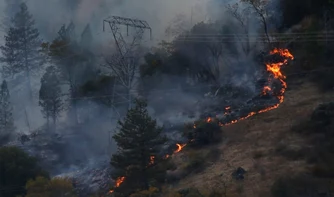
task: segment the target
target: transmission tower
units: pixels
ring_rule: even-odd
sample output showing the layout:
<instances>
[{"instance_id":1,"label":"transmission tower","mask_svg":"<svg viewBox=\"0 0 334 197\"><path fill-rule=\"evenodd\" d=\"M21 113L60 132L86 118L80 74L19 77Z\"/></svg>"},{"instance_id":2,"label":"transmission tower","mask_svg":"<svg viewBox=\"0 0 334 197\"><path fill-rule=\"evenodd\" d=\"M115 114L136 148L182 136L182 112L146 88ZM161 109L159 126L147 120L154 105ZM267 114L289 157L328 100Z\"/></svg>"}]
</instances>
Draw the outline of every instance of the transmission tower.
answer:
<instances>
[{"instance_id":1,"label":"transmission tower","mask_svg":"<svg viewBox=\"0 0 334 197\"><path fill-rule=\"evenodd\" d=\"M122 17L116 16L112 16L105 19L103 21L103 31L105 31L105 25L108 24L111 30L118 50L120 55L121 55L122 59L124 59L130 54L130 50L134 49L132 48L136 46L137 46L142 39L145 29L150 31L150 39L152 36L152 30L151 28L146 21L143 20L133 19ZM121 30L121 26L126 26L127 32L127 37L129 34L129 27L131 27L135 29L135 34L131 43L129 44L126 43L122 34Z\"/></svg>"},{"instance_id":2,"label":"transmission tower","mask_svg":"<svg viewBox=\"0 0 334 197\"><path fill-rule=\"evenodd\" d=\"M128 92L127 98L125 98L128 103L128 107L131 108L132 99L131 98L131 90L133 87L132 81L133 82L134 71L136 70L136 62L132 61L134 60L133 53L135 49L140 43L143 37L145 30L149 30L151 40L152 36L152 30L148 23L143 20L133 19L116 16L112 16L103 20L103 31L107 30L106 29L106 25L108 25L112 33L118 53L111 62L107 63L112 65L112 70L117 77L118 81L114 80L114 86L112 90L112 95L113 95L111 100L114 111L115 111L119 114L118 110L116 109L114 104L115 100L116 92L116 83L120 83L127 88ZM124 38L122 32L121 26L126 26L126 35L129 36L129 27L135 30L135 34L134 34L130 43L127 43ZM109 138L109 144L111 143Z\"/></svg>"},{"instance_id":3,"label":"transmission tower","mask_svg":"<svg viewBox=\"0 0 334 197\"><path fill-rule=\"evenodd\" d=\"M108 25L112 33L115 43L118 54L113 57L111 64L114 64L111 68L113 72L117 76L119 83L128 89L128 95L127 99L129 103L129 107L131 107L131 94L129 90L133 88L134 74L137 70L136 66L135 58L138 58L134 53L141 41L143 37L145 30L149 30L150 38L152 38L152 30L148 23L144 20L132 19L123 17L115 16L111 16L104 20L103 21L103 31L107 30L106 29L106 25ZM129 36L129 28L132 28L134 31L134 35L130 37L132 39L130 43L126 42L123 36L122 26L126 27L126 35Z\"/></svg>"}]
</instances>

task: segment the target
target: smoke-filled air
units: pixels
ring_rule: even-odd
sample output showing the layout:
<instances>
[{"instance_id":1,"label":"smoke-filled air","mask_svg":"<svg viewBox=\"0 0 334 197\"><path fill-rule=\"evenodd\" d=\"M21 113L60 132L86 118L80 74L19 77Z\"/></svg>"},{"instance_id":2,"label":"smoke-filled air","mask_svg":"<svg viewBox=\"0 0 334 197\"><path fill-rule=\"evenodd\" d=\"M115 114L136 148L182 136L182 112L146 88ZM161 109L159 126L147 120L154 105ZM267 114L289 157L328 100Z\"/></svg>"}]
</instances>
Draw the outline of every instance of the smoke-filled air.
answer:
<instances>
[{"instance_id":1,"label":"smoke-filled air","mask_svg":"<svg viewBox=\"0 0 334 197\"><path fill-rule=\"evenodd\" d=\"M333 187L334 143L333 136L334 84L332 70L332 44L334 5L331 0L317 1L265 0L0 0L0 197L218 197L257 196L274 197L331 196Z\"/></svg>"}]
</instances>

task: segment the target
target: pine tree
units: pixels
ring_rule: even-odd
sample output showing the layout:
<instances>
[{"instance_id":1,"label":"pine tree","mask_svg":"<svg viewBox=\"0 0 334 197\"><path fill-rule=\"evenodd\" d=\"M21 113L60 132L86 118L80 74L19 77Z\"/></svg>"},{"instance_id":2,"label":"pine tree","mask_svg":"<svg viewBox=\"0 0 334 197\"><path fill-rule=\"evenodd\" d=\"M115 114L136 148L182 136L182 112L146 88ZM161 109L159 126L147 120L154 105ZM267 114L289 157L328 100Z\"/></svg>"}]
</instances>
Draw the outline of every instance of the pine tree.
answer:
<instances>
[{"instance_id":1,"label":"pine tree","mask_svg":"<svg viewBox=\"0 0 334 197\"><path fill-rule=\"evenodd\" d=\"M49 123L51 118L53 121L53 128L55 129L57 119L63 109L63 102L61 98L61 93L60 80L57 74L57 69L53 66L51 66L46 69L46 72L41 79L41 87L39 93L39 104L42 108L42 112L46 118L48 127L51 125Z\"/></svg>"},{"instance_id":2,"label":"pine tree","mask_svg":"<svg viewBox=\"0 0 334 197\"><path fill-rule=\"evenodd\" d=\"M4 14L2 22L2 23L3 28L1 29L7 31L10 27L11 21L12 19L19 10L20 8L20 4L24 1L22 0L4 0L5 6L4 4L5 9L4 10Z\"/></svg>"},{"instance_id":3,"label":"pine tree","mask_svg":"<svg viewBox=\"0 0 334 197\"><path fill-rule=\"evenodd\" d=\"M29 13L27 5L25 3L21 3L19 12L15 14L15 15L12 21L12 27L8 31L5 37L5 46L1 47L1 51L4 57L2 61L6 63L9 70L11 74L14 74L24 72L28 81L27 86L29 93L30 100L32 100L31 75L34 71L39 70L43 62L42 57L40 53L41 41L39 38L39 32L37 28L35 28L35 23L31 14Z\"/></svg>"},{"instance_id":4,"label":"pine tree","mask_svg":"<svg viewBox=\"0 0 334 197\"><path fill-rule=\"evenodd\" d=\"M1 72L3 77L13 76L17 71L16 69L18 68L19 60L17 49L18 47L18 40L16 34L16 30L13 28L9 28L7 35L5 35L5 44L4 46L0 46L0 49L2 53L3 57L0 57L0 61L4 63L5 63L2 67L2 68Z\"/></svg>"},{"instance_id":5,"label":"pine tree","mask_svg":"<svg viewBox=\"0 0 334 197\"><path fill-rule=\"evenodd\" d=\"M13 110L10 100L10 96L7 84L8 83L4 80L1 85L0 92L0 133L7 135L10 135L15 129L14 124L14 120L12 112Z\"/></svg>"},{"instance_id":6,"label":"pine tree","mask_svg":"<svg viewBox=\"0 0 334 197\"><path fill-rule=\"evenodd\" d=\"M81 86L85 84L89 80L95 78L96 75L94 54L89 51L84 49L74 38L75 32L75 26L72 22L66 27L64 24L58 32L59 36L50 43L45 44L45 51L47 51L52 61L57 67L60 72L61 79L69 86L69 95L70 99L69 110L69 117L71 122L77 125L78 123L78 99L80 91L79 90ZM83 37L87 38L86 37L89 33L89 26L87 26L86 30Z\"/></svg>"},{"instance_id":7,"label":"pine tree","mask_svg":"<svg viewBox=\"0 0 334 197\"><path fill-rule=\"evenodd\" d=\"M119 129L113 137L118 145L118 151L116 154L112 155L111 164L115 169L115 174L113 174L114 178L126 176L126 185L134 190L139 189L145 190L149 188L150 182L155 180L161 174L155 166L157 164L163 159L159 154L162 145L166 142L166 138L162 134L162 128L157 125L156 120L154 120L150 117L146 108L147 106L146 102L142 100L136 100L136 104L134 108L130 109L123 121L118 121Z\"/></svg>"}]
</instances>

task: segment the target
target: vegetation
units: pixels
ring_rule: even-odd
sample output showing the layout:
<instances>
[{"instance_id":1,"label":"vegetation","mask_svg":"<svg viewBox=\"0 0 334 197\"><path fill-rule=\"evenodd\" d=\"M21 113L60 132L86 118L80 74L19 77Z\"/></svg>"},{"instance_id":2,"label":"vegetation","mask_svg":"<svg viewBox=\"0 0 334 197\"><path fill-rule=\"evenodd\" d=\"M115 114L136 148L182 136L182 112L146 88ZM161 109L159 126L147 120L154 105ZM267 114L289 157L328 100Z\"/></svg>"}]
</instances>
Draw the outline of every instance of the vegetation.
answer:
<instances>
[{"instance_id":1,"label":"vegetation","mask_svg":"<svg viewBox=\"0 0 334 197\"><path fill-rule=\"evenodd\" d=\"M190 141L190 145L195 146L193 147L198 147L206 145L213 144L221 142L221 141L223 137L223 132L217 121L213 121L209 122L206 120L201 120L197 121L193 124L186 125L183 135Z\"/></svg>"},{"instance_id":2,"label":"vegetation","mask_svg":"<svg viewBox=\"0 0 334 197\"><path fill-rule=\"evenodd\" d=\"M223 103L257 108L256 98L239 102L245 91L244 86L253 91L254 85L266 79L258 79L258 73L266 72L265 62L267 52L275 47L289 48L295 56L294 65L283 70L283 75L294 76L286 79L291 91L301 88L301 85L290 86L289 82L314 82L321 91L316 93L325 95L333 92L334 85L332 33L334 29L334 0L278 0L279 6L264 0L241 0L224 7L224 18L199 22L177 34L171 42L162 41L159 46L143 56L134 41L125 55L113 51L105 57L102 66L99 55L101 46L93 47L93 34L88 23L78 38L74 22L60 28L57 36L42 43L41 37L26 3L19 0L7 0L4 23L5 29L4 45L0 47L1 54L0 61L3 81L0 88L0 145L6 144L15 134L13 109L17 108L12 101L12 87L27 90L30 101L35 101L33 82L35 77L40 81L38 106L45 118L47 126L54 129L58 126L61 114L68 113L66 121L78 128L83 124L99 124L106 114L96 115L94 110L101 112L107 108L108 114L121 119L113 136L119 150L111 156L112 178L117 182L110 195L137 197L158 197L171 194L176 197L228 197L227 193L234 195L251 195L247 186L247 175L254 179L260 178L266 188L256 187L267 192L264 196L281 197L318 196L328 196L334 192L334 102L319 105L305 121L296 121L309 112L290 117L288 131L292 124L296 123L288 134L281 131L280 125L270 128L256 127L257 132L248 133L248 129L264 122L275 121L279 118L258 116L239 128L222 128L218 120L205 118L186 124L182 132L183 152L174 157L172 150L166 153L166 146L175 147L176 142L169 142L154 117L150 117L145 99L137 99L133 107L132 100L138 96L155 101L160 100L159 107L167 111L169 99L179 96L169 92L180 87L182 93L204 97L208 91L215 94L208 94ZM41 197L76 196L72 182L65 178L52 179L40 168L36 159L17 147L0 147L0 197ZM250 172L244 177L231 181L231 188L213 186L205 193L197 186L208 187L216 177L207 173L217 174L226 179L231 178L230 174L221 174L237 168L239 164ZM276 174L263 169L261 165L273 165L285 162L303 168L295 173L280 171ZM68 1L61 1L73 11L80 7L80 0ZM280 117L288 116L297 103L290 102L288 108ZM273 138L285 139L270 147ZM312 103L314 95L301 95L311 97L305 102ZM231 99L224 99L227 94L232 94ZM88 135L104 138L92 132ZM222 154L222 150L230 150L229 154ZM265 130L269 133L264 136L259 134ZM289 142L296 135L298 140ZM47 60L49 67L43 67ZM199 113L208 114L205 109ZM21 110L17 110L18 115L23 114ZM303 99L295 95L297 101ZM237 157L242 154L247 159ZM176 192L181 186L186 188ZM141 57L145 62L139 64ZM303 110L302 105L296 111ZM242 109L234 112L243 113ZM295 145L303 140L300 146Z\"/></svg>"},{"instance_id":3,"label":"vegetation","mask_svg":"<svg viewBox=\"0 0 334 197\"><path fill-rule=\"evenodd\" d=\"M76 197L72 183L69 179L63 178L55 178L50 180L44 177L37 177L33 180L29 180L26 185L27 195L26 193L25 197Z\"/></svg>"},{"instance_id":4,"label":"vegetation","mask_svg":"<svg viewBox=\"0 0 334 197\"><path fill-rule=\"evenodd\" d=\"M27 81L27 88L29 92L29 97L32 102L32 97L31 76L35 71L40 70L43 62L42 56L40 54L40 47L41 41L39 37L39 31L35 26L33 18L31 14L29 13L27 5L25 3L21 3L19 12L14 16L12 25L9 29L5 37L6 45L1 47L1 51L3 56L2 60L6 65L2 71L4 76L12 75L23 72L25 74Z\"/></svg>"},{"instance_id":5,"label":"vegetation","mask_svg":"<svg viewBox=\"0 0 334 197\"><path fill-rule=\"evenodd\" d=\"M46 72L41 79L41 87L39 93L39 104L42 108L42 111L47 121L48 128L50 125L49 126L49 121L52 117L53 123L53 128L55 128L57 119L59 117L64 105L61 96L61 91L60 82L59 78L57 74L56 68L51 66L46 69Z\"/></svg>"},{"instance_id":6,"label":"vegetation","mask_svg":"<svg viewBox=\"0 0 334 197\"><path fill-rule=\"evenodd\" d=\"M28 180L33 179L38 176L48 177L48 175L39 167L36 159L30 156L26 153L20 149L15 147L1 147L0 150L0 189L1 187L0 193L2 197L13 197L24 194L26 190L25 189L25 185Z\"/></svg>"},{"instance_id":7,"label":"vegetation","mask_svg":"<svg viewBox=\"0 0 334 197\"><path fill-rule=\"evenodd\" d=\"M7 84L8 83L4 80L1 85L0 94L0 145L8 141L11 136L13 136L13 132L15 131L14 122L12 111L13 109L10 100L10 96Z\"/></svg>"},{"instance_id":8,"label":"vegetation","mask_svg":"<svg viewBox=\"0 0 334 197\"><path fill-rule=\"evenodd\" d=\"M119 129L113 137L117 143L118 151L116 154L112 155L111 164L115 169L113 176L115 180L119 177L126 177L125 181L119 189L124 193L130 193L138 189L143 190L148 190L150 186L155 181L159 180L160 174L164 172L157 167L162 161L163 157L160 153L161 147L166 141L166 139L162 134L162 128L157 125L156 121L150 117L146 108L147 104L141 100L136 100L135 106L129 110L124 120L118 122Z\"/></svg>"}]
</instances>

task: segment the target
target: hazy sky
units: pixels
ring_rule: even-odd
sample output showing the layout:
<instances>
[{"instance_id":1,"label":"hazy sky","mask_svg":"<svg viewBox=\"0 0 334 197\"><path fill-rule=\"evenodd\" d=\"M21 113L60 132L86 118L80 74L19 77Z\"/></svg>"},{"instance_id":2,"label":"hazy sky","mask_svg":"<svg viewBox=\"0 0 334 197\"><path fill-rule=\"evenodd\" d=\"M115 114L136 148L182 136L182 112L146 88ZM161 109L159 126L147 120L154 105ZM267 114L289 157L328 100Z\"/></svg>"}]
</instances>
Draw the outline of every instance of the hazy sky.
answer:
<instances>
[{"instance_id":1,"label":"hazy sky","mask_svg":"<svg viewBox=\"0 0 334 197\"><path fill-rule=\"evenodd\" d=\"M145 20L149 23L153 30L154 39L162 39L166 28L177 15L182 14L186 16L188 21L192 18L193 22L205 19L206 11L207 11L206 6L210 0L121 0L82 0L80 4L75 10L71 10L69 6L64 1L66 0L26 0L30 11L31 11L42 34L47 37L51 37L55 36L61 25L65 23L68 24L72 20L74 21L80 32L87 23L91 23L95 34L100 35L102 31L102 20L107 17L113 15L140 19ZM0 7L4 10L4 0L0 0Z\"/></svg>"}]
</instances>

